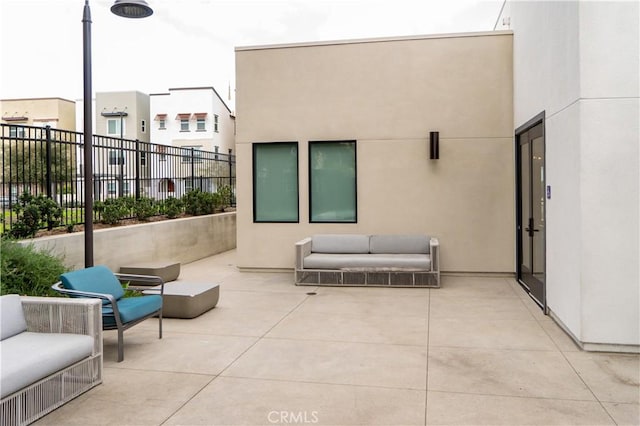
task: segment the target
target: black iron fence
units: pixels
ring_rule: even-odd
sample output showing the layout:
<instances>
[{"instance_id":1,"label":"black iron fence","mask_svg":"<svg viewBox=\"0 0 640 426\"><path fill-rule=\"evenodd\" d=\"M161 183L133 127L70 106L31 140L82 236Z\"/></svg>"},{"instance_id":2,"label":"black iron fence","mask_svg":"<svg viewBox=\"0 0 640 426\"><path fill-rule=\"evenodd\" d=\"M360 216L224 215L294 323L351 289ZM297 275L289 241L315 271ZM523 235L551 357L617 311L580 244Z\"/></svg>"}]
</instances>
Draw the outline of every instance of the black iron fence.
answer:
<instances>
[{"instance_id":1,"label":"black iron fence","mask_svg":"<svg viewBox=\"0 0 640 426\"><path fill-rule=\"evenodd\" d=\"M93 192L95 201L104 201L111 198L130 197L139 198L146 197L161 201L170 197L179 198L195 188L213 194L227 185L231 191L231 205L235 206L235 158L230 149L228 153L205 151L195 147L181 147L162 145L139 141L94 135L92 143L93 154ZM84 146L82 133L45 127L35 127L1 123L2 173L0 184L0 208L4 228L9 227L16 219L14 212L21 195L26 192L34 196L42 195L55 201L63 209L62 226L84 223Z\"/></svg>"}]
</instances>

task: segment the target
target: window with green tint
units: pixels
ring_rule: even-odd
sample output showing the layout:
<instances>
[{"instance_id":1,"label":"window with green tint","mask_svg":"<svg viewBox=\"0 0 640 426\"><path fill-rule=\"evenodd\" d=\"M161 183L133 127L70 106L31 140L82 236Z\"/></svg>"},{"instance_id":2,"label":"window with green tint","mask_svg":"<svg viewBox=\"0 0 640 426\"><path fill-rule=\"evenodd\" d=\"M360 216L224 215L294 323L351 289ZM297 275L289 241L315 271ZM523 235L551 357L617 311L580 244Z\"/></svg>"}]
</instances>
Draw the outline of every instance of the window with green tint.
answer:
<instances>
[{"instance_id":1,"label":"window with green tint","mask_svg":"<svg viewBox=\"0 0 640 426\"><path fill-rule=\"evenodd\" d=\"M299 200L298 189L298 142L284 142L280 143L253 143L253 174L254 222L299 222L298 204Z\"/></svg>"},{"instance_id":2,"label":"window with green tint","mask_svg":"<svg viewBox=\"0 0 640 426\"><path fill-rule=\"evenodd\" d=\"M309 142L310 222L330 222L357 223L356 141L333 141L329 142Z\"/></svg>"}]
</instances>

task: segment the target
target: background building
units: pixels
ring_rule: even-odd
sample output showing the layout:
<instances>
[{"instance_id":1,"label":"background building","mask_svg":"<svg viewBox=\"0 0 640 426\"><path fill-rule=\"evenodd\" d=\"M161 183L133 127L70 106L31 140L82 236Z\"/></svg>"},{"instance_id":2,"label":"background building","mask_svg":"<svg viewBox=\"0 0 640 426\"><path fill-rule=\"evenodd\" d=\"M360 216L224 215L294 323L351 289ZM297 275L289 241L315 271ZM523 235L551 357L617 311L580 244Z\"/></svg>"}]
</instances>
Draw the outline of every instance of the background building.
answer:
<instances>
[{"instance_id":1,"label":"background building","mask_svg":"<svg viewBox=\"0 0 640 426\"><path fill-rule=\"evenodd\" d=\"M227 153L234 148L235 121L231 111L217 92L213 87L199 87L195 88L171 88L168 93L150 94L151 104L151 117L153 121L151 132L152 141L159 144L198 149L205 151Z\"/></svg>"},{"instance_id":2,"label":"background building","mask_svg":"<svg viewBox=\"0 0 640 426\"><path fill-rule=\"evenodd\" d=\"M100 92L96 93L96 100L94 113L96 117L96 125L94 129L94 134L140 141L145 142L150 142L150 106L149 95L136 91L126 91L124 92ZM120 128L122 122L122 132Z\"/></svg>"},{"instance_id":3,"label":"background building","mask_svg":"<svg viewBox=\"0 0 640 426\"><path fill-rule=\"evenodd\" d=\"M71 130L75 130L75 102L70 100L59 98L34 98L30 99L6 99L0 100L1 122L8 124L26 125L44 127L48 125L55 129Z\"/></svg>"}]
</instances>

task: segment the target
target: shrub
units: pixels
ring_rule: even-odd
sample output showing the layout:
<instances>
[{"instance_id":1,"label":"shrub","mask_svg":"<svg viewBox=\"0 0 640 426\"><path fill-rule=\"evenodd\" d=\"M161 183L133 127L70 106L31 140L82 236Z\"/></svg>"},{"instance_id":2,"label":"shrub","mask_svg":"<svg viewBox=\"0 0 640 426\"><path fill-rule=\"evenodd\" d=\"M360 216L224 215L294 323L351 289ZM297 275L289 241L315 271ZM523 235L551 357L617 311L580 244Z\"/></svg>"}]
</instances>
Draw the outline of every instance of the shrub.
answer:
<instances>
[{"instance_id":1,"label":"shrub","mask_svg":"<svg viewBox=\"0 0 640 426\"><path fill-rule=\"evenodd\" d=\"M182 200L174 197L168 197L161 205L161 213L166 214L167 218L173 219L181 214L183 210L184 206Z\"/></svg>"},{"instance_id":2,"label":"shrub","mask_svg":"<svg viewBox=\"0 0 640 426\"><path fill-rule=\"evenodd\" d=\"M102 222L108 224L116 224L125 217L129 216L130 212L129 201L125 198L116 198L114 199L108 199L104 201L96 201L94 204L94 211L100 213Z\"/></svg>"},{"instance_id":3,"label":"shrub","mask_svg":"<svg viewBox=\"0 0 640 426\"><path fill-rule=\"evenodd\" d=\"M49 229L60 225L62 216L62 208L54 201L41 194L35 197L27 192L20 196L18 204L15 207L17 218L16 222L12 225L10 232L10 236L16 238L26 238L35 236L36 232L40 229L45 227Z\"/></svg>"},{"instance_id":4,"label":"shrub","mask_svg":"<svg viewBox=\"0 0 640 426\"><path fill-rule=\"evenodd\" d=\"M55 296L59 295L50 288L59 278L60 274L68 271L61 259L46 251L38 251L31 245L24 246L3 238L1 242L0 281L0 294L16 294L34 296Z\"/></svg>"},{"instance_id":5,"label":"shrub","mask_svg":"<svg viewBox=\"0 0 640 426\"><path fill-rule=\"evenodd\" d=\"M231 187L228 185L222 185L217 191L219 205L223 210L227 207L231 206L233 194Z\"/></svg>"},{"instance_id":6,"label":"shrub","mask_svg":"<svg viewBox=\"0 0 640 426\"><path fill-rule=\"evenodd\" d=\"M192 215L202 215L214 213L216 205L216 202L214 194L204 192L199 189L196 189L189 192L183 196L182 200L184 204L185 212Z\"/></svg>"},{"instance_id":7,"label":"shrub","mask_svg":"<svg viewBox=\"0 0 640 426\"><path fill-rule=\"evenodd\" d=\"M135 200L133 208L134 213L138 220L145 221L149 219L149 217L154 216L158 211L158 207L156 202L154 199L147 197L142 197L137 200Z\"/></svg>"}]
</instances>

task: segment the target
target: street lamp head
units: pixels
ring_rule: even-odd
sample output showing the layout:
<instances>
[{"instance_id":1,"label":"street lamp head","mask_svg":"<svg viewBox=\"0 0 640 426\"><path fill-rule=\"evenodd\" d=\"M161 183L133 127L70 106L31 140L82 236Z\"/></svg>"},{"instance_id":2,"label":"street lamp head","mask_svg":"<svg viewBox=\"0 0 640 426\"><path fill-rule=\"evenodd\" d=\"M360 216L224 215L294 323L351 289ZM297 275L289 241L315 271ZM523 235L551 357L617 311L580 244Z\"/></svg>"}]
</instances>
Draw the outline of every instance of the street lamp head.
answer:
<instances>
[{"instance_id":1,"label":"street lamp head","mask_svg":"<svg viewBox=\"0 0 640 426\"><path fill-rule=\"evenodd\" d=\"M116 0L111 8L112 13L121 17L132 18L144 18L152 15L153 11L144 0Z\"/></svg>"}]
</instances>

